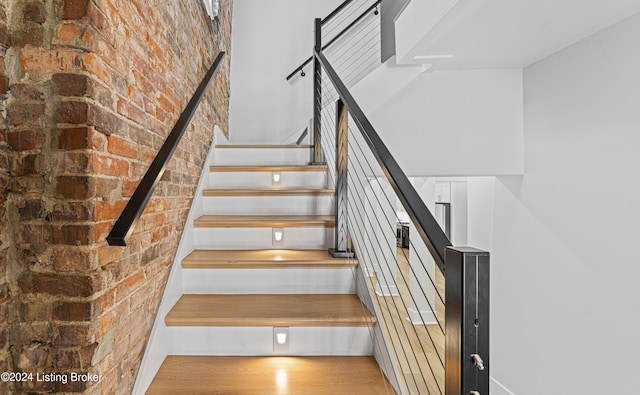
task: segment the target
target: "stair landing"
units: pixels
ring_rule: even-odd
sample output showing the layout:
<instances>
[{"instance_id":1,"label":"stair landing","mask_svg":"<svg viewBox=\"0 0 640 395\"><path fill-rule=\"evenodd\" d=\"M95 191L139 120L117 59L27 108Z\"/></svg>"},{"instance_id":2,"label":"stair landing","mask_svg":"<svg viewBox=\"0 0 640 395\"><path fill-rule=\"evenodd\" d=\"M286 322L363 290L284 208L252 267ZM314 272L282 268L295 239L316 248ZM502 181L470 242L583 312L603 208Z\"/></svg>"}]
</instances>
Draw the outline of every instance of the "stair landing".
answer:
<instances>
[{"instance_id":1,"label":"stair landing","mask_svg":"<svg viewBox=\"0 0 640 395\"><path fill-rule=\"evenodd\" d=\"M379 395L397 394L384 376L373 357L241 357L177 356L168 356L163 363L153 383L147 392L148 395L174 394L186 393L191 394L209 394L263 395L268 394L293 395L352 395L356 394Z\"/></svg>"}]
</instances>

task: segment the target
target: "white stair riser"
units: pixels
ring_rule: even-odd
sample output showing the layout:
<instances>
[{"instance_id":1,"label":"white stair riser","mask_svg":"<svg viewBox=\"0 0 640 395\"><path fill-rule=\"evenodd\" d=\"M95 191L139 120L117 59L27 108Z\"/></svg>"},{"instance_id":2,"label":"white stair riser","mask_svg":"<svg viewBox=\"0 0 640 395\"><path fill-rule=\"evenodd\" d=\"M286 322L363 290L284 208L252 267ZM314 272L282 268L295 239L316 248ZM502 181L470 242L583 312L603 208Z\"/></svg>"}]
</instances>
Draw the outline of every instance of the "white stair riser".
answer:
<instances>
[{"instance_id":1,"label":"white stair riser","mask_svg":"<svg viewBox=\"0 0 640 395\"><path fill-rule=\"evenodd\" d=\"M289 327L289 351L285 353L275 353L273 347L273 327L167 327L167 331L171 339L168 355L299 355L371 355L373 350L371 332L373 328L367 327Z\"/></svg>"},{"instance_id":2,"label":"white stair riser","mask_svg":"<svg viewBox=\"0 0 640 395\"><path fill-rule=\"evenodd\" d=\"M226 196L206 197L202 200L205 214L227 214L250 215L268 214L271 215L321 215L333 213L333 196L329 195L309 196L302 195L300 196Z\"/></svg>"},{"instance_id":3,"label":"white stair riser","mask_svg":"<svg viewBox=\"0 0 640 395\"><path fill-rule=\"evenodd\" d=\"M295 187L324 188L327 184L327 176L325 172L314 171L312 172L300 171L280 172L281 179L279 184L273 184L273 172L214 172L209 173L209 186L217 188L248 188Z\"/></svg>"},{"instance_id":4,"label":"white stair riser","mask_svg":"<svg viewBox=\"0 0 640 395\"><path fill-rule=\"evenodd\" d=\"M284 229L284 237L281 245L274 245L272 233L272 228L196 228L194 234L194 248L209 249L323 249L333 247L334 228L314 227L290 227Z\"/></svg>"},{"instance_id":5,"label":"white stair riser","mask_svg":"<svg viewBox=\"0 0 640 395\"><path fill-rule=\"evenodd\" d=\"M356 292L355 284L356 268L345 267L343 268L291 268L257 269L185 269L183 277L184 293L193 294L352 294Z\"/></svg>"},{"instance_id":6,"label":"white stair riser","mask_svg":"<svg viewBox=\"0 0 640 395\"><path fill-rule=\"evenodd\" d=\"M307 148L240 148L217 148L215 152L214 161L214 165L292 165L305 165L310 163L311 159L311 149Z\"/></svg>"}]
</instances>

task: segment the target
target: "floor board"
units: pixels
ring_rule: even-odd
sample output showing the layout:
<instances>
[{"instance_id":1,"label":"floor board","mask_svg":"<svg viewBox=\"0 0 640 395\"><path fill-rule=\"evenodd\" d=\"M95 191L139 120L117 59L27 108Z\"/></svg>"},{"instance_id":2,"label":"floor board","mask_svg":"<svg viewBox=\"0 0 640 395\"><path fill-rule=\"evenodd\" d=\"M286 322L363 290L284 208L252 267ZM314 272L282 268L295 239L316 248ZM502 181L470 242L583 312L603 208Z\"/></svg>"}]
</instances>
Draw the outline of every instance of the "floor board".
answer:
<instances>
[{"instance_id":1,"label":"floor board","mask_svg":"<svg viewBox=\"0 0 640 395\"><path fill-rule=\"evenodd\" d=\"M148 395L190 394L197 395L233 394L238 395L392 395L396 392L384 377L376 361L371 357L214 357L192 356L169 356L165 360L148 391Z\"/></svg>"},{"instance_id":2,"label":"floor board","mask_svg":"<svg viewBox=\"0 0 640 395\"><path fill-rule=\"evenodd\" d=\"M333 227L335 223L335 216L331 215L203 215L194 221L194 226L202 228L212 227L213 228L225 228L238 227L242 228L251 227L323 227Z\"/></svg>"},{"instance_id":3,"label":"floor board","mask_svg":"<svg viewBox=\"0 0 640 395\"><path fill-rule=\"evenodd\" d=\"M182 260L182 266L185 268L262 268L325 267L352 267L358 264L354 258L335 258L330 255L327 250L195 250Z\"/></svg>"},{"instance_id":4,"label":"floor board","mask_svg":"<svg viewBox=\"0 0 640 395\"><path fill-rule=\"evenodd\" d=\"M293 295L289 294L213 295L206 294L202 295L186 294L181 297L165 318L167 326L370 326L375 324L375 317L369 312L356 295L344 294L311 294Z\"/></svg>"}]
</instances>

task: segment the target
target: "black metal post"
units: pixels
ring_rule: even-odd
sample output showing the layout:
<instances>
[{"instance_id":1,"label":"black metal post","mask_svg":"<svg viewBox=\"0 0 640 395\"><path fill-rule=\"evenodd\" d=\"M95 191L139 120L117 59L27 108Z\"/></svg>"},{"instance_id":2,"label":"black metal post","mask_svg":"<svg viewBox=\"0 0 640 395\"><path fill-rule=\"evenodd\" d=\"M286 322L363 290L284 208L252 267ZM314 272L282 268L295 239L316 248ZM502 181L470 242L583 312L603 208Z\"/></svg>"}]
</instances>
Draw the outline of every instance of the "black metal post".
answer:
<instances>
[{"instance_id":1,"label":"black metal post","mask_svg":"<svg viewBox=\"0 0 640 395\"><path fill-rule=\"evenodd\" d=\"M329 250L334 257L348 258L353 257L354 253L348 249L348 165L348 111L342 100L338 100L336 104L336 186L335 209L335 248Z\"/></svg>"},{"instance_id":2,"label":"black metal post","mask_svg":"<svg viewBox=\"0 0 640 395\"><path fill-rule=\"evenodd\" d=\"M314 80L313 85L314 89L313 104L313 128L314 138L313 157L311 163L313 165L324 165L325 163L322 156L321 139L321 121L322 99L322 88L321 65L317 57L314 57ZM322 41L321 32L322 26L322 22L320 18L315 18L315 40L314 49L321 52Z\"/></svg>"},{"instance_id":3,"label":"black metal post","mask_svg":"<svg viewBox=\"0 0 640 395\"><path fill-rule=\"evenodd\" d=\"M445 298L446 302L445 317L445 364L446 368L445 379L445 395L489 395L489 285L489 252L466 247L447 247L445 253Z\"/></svg>"}]
</instances>

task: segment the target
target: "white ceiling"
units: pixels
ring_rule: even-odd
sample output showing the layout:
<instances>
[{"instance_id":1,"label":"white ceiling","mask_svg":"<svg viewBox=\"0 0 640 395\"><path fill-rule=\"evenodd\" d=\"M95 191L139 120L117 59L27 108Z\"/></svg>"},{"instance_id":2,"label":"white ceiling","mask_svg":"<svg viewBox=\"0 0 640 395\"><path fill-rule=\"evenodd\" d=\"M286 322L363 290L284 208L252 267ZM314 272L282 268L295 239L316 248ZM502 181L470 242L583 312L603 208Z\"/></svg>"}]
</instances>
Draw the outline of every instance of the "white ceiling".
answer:
<instances>
[{"instance_id":1,"label":"white ceiling","mask_svg":"<svg viewBox=\"0 0 640 395\"><path fill-rule=\"evenodd\" d=\"M640 0L461 0L446 14L402 58L402 63L433 63L435 69L519 68L525 67L617 22L640 11ZM413 58L429 56L454 55L449 59L431 60L427 59L417 60Z\"/></svg>"}]
</instances>

